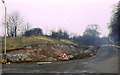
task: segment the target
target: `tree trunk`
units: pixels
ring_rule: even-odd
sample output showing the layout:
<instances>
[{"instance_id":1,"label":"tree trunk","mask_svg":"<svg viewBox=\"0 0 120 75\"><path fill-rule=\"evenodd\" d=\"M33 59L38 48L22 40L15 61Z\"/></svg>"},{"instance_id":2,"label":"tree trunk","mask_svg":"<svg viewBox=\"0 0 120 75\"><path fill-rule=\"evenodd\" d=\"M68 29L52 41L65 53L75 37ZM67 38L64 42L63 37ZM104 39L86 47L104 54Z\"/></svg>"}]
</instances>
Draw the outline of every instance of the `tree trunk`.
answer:
<instances>
[{"instance_id":1,"label":"tree trunk","mask_svg":"<svg viewBox=\"0 0 120 75\"><path fill-rule=\"evenodd\" d=\"M17 26L15 26L15 32L14 30L15 34L15 37L17 37Z\"/></svg>"}]
</instances>

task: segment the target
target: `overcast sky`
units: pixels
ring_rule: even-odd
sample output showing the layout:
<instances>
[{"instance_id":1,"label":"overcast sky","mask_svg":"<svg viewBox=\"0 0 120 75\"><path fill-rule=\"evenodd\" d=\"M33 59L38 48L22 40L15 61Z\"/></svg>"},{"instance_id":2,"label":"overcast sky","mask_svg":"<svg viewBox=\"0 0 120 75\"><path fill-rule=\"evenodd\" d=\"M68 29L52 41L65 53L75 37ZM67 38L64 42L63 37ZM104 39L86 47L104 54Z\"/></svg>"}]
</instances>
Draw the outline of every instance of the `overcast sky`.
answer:
<instances>
[{"instance_id":1,"label":"overcast sky","mask_svg":"<svg viewBox=\"0 0 120 75\"><path fill-rule=\"evenodd\" d=\"M29 22L33 28L39 27L43 29L44 33L49 33L50 30L57 30L61 28L62 29L66 30L70 33L75 33L79 35L82 35L85 30L86 26L90 24L97 24L100 26L100 30L102 34L102 36L107 36L109 32L107 23L111 22L110 21L110 17L112 16L112 11L114 7L114 3L115 4L120 0L5 0L6 2L7 10L7 14L9 14L15 11L18 11L21 15L24 18L25 22ZM4 18L4 7L1 1L0 4L0 25L1 25L3 24L1 23ZM0 35L3 35L3 31L0 31ZM0 29L5 30L1 27L3 26L0 26Z\"/></svg>"}]
</instances>

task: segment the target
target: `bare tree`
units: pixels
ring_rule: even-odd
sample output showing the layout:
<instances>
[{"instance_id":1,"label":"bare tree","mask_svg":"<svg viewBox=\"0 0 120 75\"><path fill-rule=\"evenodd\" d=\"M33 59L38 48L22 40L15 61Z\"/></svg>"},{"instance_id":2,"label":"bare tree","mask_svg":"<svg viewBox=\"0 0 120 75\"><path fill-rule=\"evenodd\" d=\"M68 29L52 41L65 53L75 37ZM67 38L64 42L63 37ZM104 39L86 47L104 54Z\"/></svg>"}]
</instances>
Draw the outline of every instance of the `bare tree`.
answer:
<instances>
[{"instance_id":1,"label":"bare tree","mask_svg":"<svg viewBox=\"0 0 120 75\"><path fill-rule=\"evenodd\" d=\"M23 25L23 20L18 12L15 12L13 13L9 15L8 14L7 21L7 33L8 37L17 37L18 28L22 23Z\"/></svg>"}]
</instances>

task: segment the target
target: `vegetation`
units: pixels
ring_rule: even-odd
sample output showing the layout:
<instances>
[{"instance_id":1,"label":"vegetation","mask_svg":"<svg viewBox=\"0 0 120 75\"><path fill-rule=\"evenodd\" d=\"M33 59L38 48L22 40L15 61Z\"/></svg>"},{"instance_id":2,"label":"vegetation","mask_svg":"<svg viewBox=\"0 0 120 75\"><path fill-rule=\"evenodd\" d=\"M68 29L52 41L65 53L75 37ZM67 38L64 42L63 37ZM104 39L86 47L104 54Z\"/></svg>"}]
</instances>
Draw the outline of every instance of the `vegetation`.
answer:
<instances>
[{"instance_id":1,"label":"vegetation","mask_svg":"<svg viewBox=\"0 0 120 75\"><path fill-rule=\"evenodd\" d=\"M103 37L101 38L99 37L100 33L98 30L98 25L92 24L93 25L88 25L88 26L85 31L83 35L84 36L73 36L75 37L71 38L72 40L80 45L82 44L83 45L88 45L86 46L90 45L94 45L93 46L105 44L109 43L109 38L107 37Z\"/></svg>"},{"instance_id":2,"label":"vegetation","mask_svg":"<svg viewBox=\"0 0 120 75\"><path fill-rule=\"evenodd\" d=\"M50 37L60 39L69 39L69 35L66 31L58 30L57 32L53 31L52 30L52 35L51 33Z\"/></svg>"},{"instance_id":3,"label":"vegetation","mask_svg":"<svg viewBox=\"0 0 120 75\"><path fill-rule=\"evenodd\" d=\"M38 28L34 28L34 29L29 30L24 33L23 36L24 36L28 37L33 35L38 36L42 36L43 34L42 29Z\"/></svg>"},{"instance_id":4,"label":"vegetation","mask_svg":"<svg viewBox=\"0 0 120 75\"><path fill-rule=\"evenodd\" d=\"M15 12L11 14L7 17L7 31L8 37L16 37L17 36L18 26L22 24L23 22L22 18L20 16L17 12ZM5 24L5 23L4 22L4 24Z\"/></svg>"},{"instance_id":5,"label":"vegetation","mask_svg":"<svg viewBox=\"0 0 120 75\"><path fill-rule=\"evenodd\" d=\"M109 36L110 36L112 40L115 40L113 41L120 43L118 42L120 35L120 2L118 2L118 3L114 10L113 11L113 15L111 19L110 25L109 26L110 32Z\"/></svg>"},{"instance_id":6,"label":"vegetation","mask_svg":"<svg viewBox=\"0 0 120 75\"><path fill-rule=\"evenodd\" d=\"M7 28L7 36L10 37L16 37L21 33L22 35L25 31L29 30L30 26L29 27L29 23L25 24L23 19L19 13L17 12L13 12L12 14L8 14L7 19L7 24L6 22ZM3 24L6 24L4 22L3 20Z\"/></svg>"},{"instance_id":7,"label":"vegetation","mask_svg":"<svg viewBox=\"0 0 120 75\"><path fill-rule=\"evenodd\" d=\"M69 38L69 34L67 32L60 30L56 32L54 31L53 33L53 30L51 35L47 35L47 36L43 34L42 29L38 28L34 28L29 30L25 32L24 32L23 36L11 37L12 38L8 37L7 40L7 50L9 50L19 48L24 48L24 47L36 44L58 44L56 43L63 44L70 44L75 46L79 46L78 45L82 47L83 46L87 46L92 45L94 46L104 44L109 43L109 39L106 37L100 38L99 36L99 32L98 32L96 27L93 27L97 25L89 25L86 29L83 36L74 36L71 38ZM3 43L2 45L4 50L4 37L3 39Z\"/></svg>"},{"instance_id":8,"label":"vegetation","mask_svg":"<svg viewBox=\"0 0 120 75\"><path fill-rule=\"evenodd\" d=\"M99 37L100 33L98 30L99 26L95 24L88 25L88 26L85 31L84 30L83 36L74 36L70 38L70 36L67 31L64 31L60 29L57 31L52 31L50 35L44 35L43 30L39 28L28 29L30 28L29 23L25 24L23 24L23 20L17 12L14 13L9 15L9 17L7 19L7 35L8 33L7 38L7 50L9 50L17 48L24 48L26 46L37 44L54 44L58 43L63 44L71 44L75 46L79 45L82 46L86 46L93 45L93 46L105 44L109 43L109 41L108 37L103 37L101 38ZM2 42L3 42L2 46L4 46L4 37ZM111 33L112 36L114 32L113 31L114 29L111 28L112 30L113 33ZM114 28L113 25L109 26ZM24 27L21 26L24 25ZM4 50L4 47L3 48Z\"/></svg>"},{"instance_id":9,"label":"vegetation","mask_svg":"<svg viewBox=\"0 0 120 75\"><path fill-rule=\"evenodd\" d=\"M79 46L78 45L71 41L62 39L59 41L62 42L64 44L70 44L75 46Z\"/></svg>"},{"instance_id":10,"label":"vegetation","mask_svg":"<svg viewBox=\"0 0 120 75\"><path fill-rule=\"evenodd\" d=\"M77 46L76 45L76 44L70 41L66 40L59 40L61 41L50 38L42 36L35 36L27 37L21 36L19 37L7 38L7 50L9 50L19 48L23 48L27 46L38 44L69 44ZM4 37L2 41L3 42L2 46L4 51Z\"/></svg>"}]
</instances>

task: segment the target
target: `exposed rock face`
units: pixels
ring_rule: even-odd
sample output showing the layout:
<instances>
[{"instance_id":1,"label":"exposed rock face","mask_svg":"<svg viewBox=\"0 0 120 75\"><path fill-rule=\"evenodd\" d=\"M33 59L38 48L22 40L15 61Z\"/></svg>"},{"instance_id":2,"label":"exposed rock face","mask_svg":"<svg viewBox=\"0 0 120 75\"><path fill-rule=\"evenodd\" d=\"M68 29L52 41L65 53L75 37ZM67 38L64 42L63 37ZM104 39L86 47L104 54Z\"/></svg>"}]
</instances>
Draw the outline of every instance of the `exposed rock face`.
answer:
<instances>
[{"instance_id":1,"label":"exposed rock face","mask_svg":"<svg viewBox=\"0 0 120 75\"><path fill-rule=\"evenodd\" d=\"M52 57L48 57L50 58L46 58L45 61L56 61L58 60Z\"/></svg>"},{"instance_id":2,"label":"exposed rock face","mask_svg":"<svg viewBox=\"0 0 120 75\"><path fill-rule=\"evenodd\" d=\"M8 61L13 62L17 62L32 61L57 61L60 55L64 52L67 54L70 60L73 59L81 59L95 55L94 52L95 54L94 50L90 50L82 51L81 49L71 45L67 45L63 44L65 45L60 44L52 45L44 44L40 45L40 44L38 45L33 45L25 48L21 48L9 51L7 51L7 57Z\"/></svg>"},{"instance_id":3,"label":"exposed rock face","mask_svg":"<svg viewBox=\"0 0 120 75\"><path fill-rule=\"evenodd\" d=\"M11 54L7 54L7 59L9 59L9 61L17 62L22 61L30 61L33 60L29 57L27 56L29 55L23 54L13 54L15 55Z\"/></svg>"},{"instance_id":4,"label":"exposed rock face","mask_svg":"<svg viewBox=\"0 0 120 75\"><path fill-rule=\"evenodd\" d=\"M30 61L57 61L58 57L59 56L64 52L69 55L70 55L72 56L68 56L72 58L74 56L72 55L78 53L77 50L77 48L71 45L65 45L59 44L53 45L43 44L45 45L41 44L43 45L34 45L27 47L13 50L9 51L7 51L7 57L8 61L15 62Z\"/></svg>"}]
</instances>

